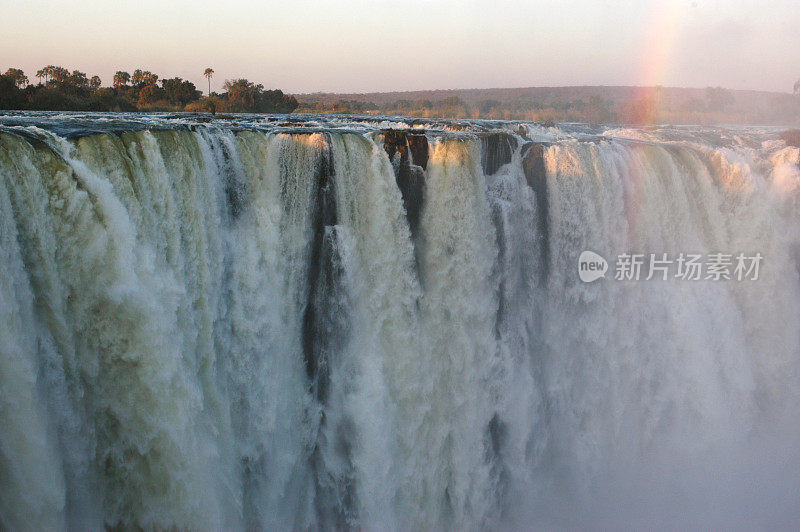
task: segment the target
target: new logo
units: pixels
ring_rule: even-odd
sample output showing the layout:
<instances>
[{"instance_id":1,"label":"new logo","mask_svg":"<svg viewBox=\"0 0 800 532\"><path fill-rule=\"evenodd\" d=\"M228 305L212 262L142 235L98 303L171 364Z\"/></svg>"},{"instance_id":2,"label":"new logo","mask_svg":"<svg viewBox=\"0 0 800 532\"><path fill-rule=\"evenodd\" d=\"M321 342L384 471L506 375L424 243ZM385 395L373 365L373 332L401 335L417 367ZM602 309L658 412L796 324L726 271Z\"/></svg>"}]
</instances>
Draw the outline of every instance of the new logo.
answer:
<instances>
[{"instance_id":1,"label":"new logo","mask_svg":"<svg viewBox=\"0 0 800 532\"><path fill-rule=\"evenodd\" d=\"M591 251L586 250L581 253L578 262L578 271L581 281L588 283L604 277L608 267L607 261L601 256Z\"/></svg>"}]
</instances>

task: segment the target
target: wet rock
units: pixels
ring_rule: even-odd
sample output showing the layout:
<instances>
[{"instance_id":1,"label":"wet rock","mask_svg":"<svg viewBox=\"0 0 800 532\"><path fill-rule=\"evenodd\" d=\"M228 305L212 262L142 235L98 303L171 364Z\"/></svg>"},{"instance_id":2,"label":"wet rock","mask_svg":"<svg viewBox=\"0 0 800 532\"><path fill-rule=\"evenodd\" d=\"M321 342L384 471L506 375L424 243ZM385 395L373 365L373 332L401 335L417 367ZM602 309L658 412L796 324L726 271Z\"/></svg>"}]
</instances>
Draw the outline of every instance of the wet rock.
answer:
<instances>
[{"instance_id":1,"label":"wet rock","mask_svg":"<svg viewBox=\"0 0 800 532\"><path fill-rule=\"evenodd\" d=\"M396 180L401 193L410 229L413 237L417 236L419 227L419 223L424 202L425 176L424 172L420 166L406 164L398 167L396 171Z\"/></svg>"},{"instance_id":2,"label":"wet rock","mask_svg":"<svg viewBox=\"0 0 800 532\"><path fill-rule=\"evenodd\" d=\"M411 155L413 164L425 169L426 169L429 156L429 146L427 138L424 133L413 133L406 136Z\"/></svg>"},{"instance_id":3,"label":"wet rock","mask_svg":"<svg viewBox=\"0 0 800 532\"><path fill-rule=\"evenodd\" d=\"M333 307L336 301L334 294L342 291L336 289L341 282L342 269L333 231L337 218L334 184L335 172L329 138L319 160L316 175L316 189L311 221L313 234L308 275L308 297L303 318L302 335L302 342L306 372L311 382L312 393L324 404L327 398L330 364L329 357L331 352L336 351L336 344L343 334L341 320L343 316L339 309Z\"/></svg>"},{"instance_id":4,"label":"wet rock","mask_svg":"<svg viewBox=\"0 0 800 532\"><path fill-rule=\"evenodd\" d=\"M393 165L397 184L402 196L405 211L412 235L415 240L418 233L420 216L424 202L425 174L429 153L429 147L427 138L423 132L418 130L402 130L392 129L383 131L384 139L384 147Z\"/></svg>"},{"instance_id":5,"label":"wet rock","mask_svg":"<svg viewBox=\"0 0 800 532\"><path fill-rule=\"evenodd\" d=\"M408 156L408 146L406 138L406 131L398 130L388 129L383 131L384 143L384 148L391 160L393 160L396 154L399 153L401 160L407 160Z\"/></svg>"},{"instance_id":6,"label":"wet rock","mask_svg":"<svg viewBox=\"0 0 800 532\"><path fill-rule=\"evenodd\" d=\"M547 187L547 176L544 158L544 152L546 144L531 142L524 145L521 150L523 171L528 185L534 191L537 211L537 229L540 240L541 257L541 278L546 279L549 273L550 250L549 237L549 203Z\"/></svg>"},{"instance_id":7,"label":"wet rock","mask_svg":"<svg viewBox=\"0 0 800 532\"><path fill-rule=\"evenodd\" d=\"M384 138L384 147L390 159L394 160L395 155L399 153L401 162L408 162L409 154L414 164L424 169L427 167L428 157L428 141L424 131L418 130L404 130L391 129L382 131Z\"/></svg>"},{"instance_id":8,"label":"wet rock","mask_svg":"<svg viewBox=\"0 0 800 532\"><path fill-rule=\"evenodd\" d=\"M545 144L530 142L523 145L522 151L522 162L524 174L528 185L536 191L546 184L546 169L544 159L544 154Z\"/></svg>"},{"instance_id":9,"label":"wet rock","mask_svg":"<svg viewBox=\"0 0 800 532\"><path fill-rule=\"evenodd\" d=\"M509 133L501 132L494 132L481 135L482 150L481 161L485 175L493 175L502 166L511 162L512 155L517 146L517 139Z\"/></svg>"}]
</instances>

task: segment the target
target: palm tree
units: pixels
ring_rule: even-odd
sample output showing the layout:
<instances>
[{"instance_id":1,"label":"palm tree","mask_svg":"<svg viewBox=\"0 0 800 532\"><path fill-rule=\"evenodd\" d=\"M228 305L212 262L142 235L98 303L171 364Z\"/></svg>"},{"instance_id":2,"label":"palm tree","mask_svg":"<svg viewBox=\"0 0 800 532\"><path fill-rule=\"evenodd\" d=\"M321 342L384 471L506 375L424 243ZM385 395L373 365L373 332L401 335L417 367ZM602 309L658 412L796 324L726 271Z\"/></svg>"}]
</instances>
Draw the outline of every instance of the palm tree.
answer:
<instances>
[{"instance_id":1,"label":"palm tree","mask_svg":"<svg viewBox=\"0 0 800 532\"><path fill-rule=\"evenodd\" d=\"M208 67L210 68L206 68L204 72L204 76L208 79L208 94L210 97L210 81L213 76L214 72L213 68Z\"/></svg>"},{"instance_id":2,"label":"palm tree","mask_svg":"<svg viewBox=\"0 0 800 532\"><path fill-rule=\"evenodd\" d=\"M64 73L65 69L53 65L49 65L45 67L46 79L46 85L51 81L61 81L65 78Z\"/></svg>"},{"instance_id":3,"label":"palm tree","mask_svg":"<svg viewBox=\"0 0 800 532\"><path fill-rule=\"evenodd\" d=\"M800 80L798 80L794 85L793 90L794 88L794 93L795 95L800 96Z\"/></svg>"},{"instance_id":4,"label":"palm tree","mask_svg":"<svg viewBox=\"0 0 800 532\"><path fill-rule=\"evenodd\" d=\"M39 72L41 72L45 80L45 85L48 85L50 79L53 73L54 66L50 65L47 66L42 68Z\"/></svg>"},{"instance_id":5,"label":"palm tree","mask_svg":"<svg viewBox=\"0 0 800 532\"><path fill-rule=\"evenodd\" d=\"M39 83L41 86L41 80L45 78L46 78L47 75L45 70L44 68L39 70L38 70L36 74L36 77L40 80Z\"/></svg>"},{"instance_id":6,"label":"palm tree","mask_svg":"<svg viewBox=\"0 0 800 532\"><path fill-rule=\"evenodd\" d=\"M66 68L59 66L50 66L50 76L51 80L60 83L68 83L70 76L70 72Z\"/></svg>"}]
</instances>

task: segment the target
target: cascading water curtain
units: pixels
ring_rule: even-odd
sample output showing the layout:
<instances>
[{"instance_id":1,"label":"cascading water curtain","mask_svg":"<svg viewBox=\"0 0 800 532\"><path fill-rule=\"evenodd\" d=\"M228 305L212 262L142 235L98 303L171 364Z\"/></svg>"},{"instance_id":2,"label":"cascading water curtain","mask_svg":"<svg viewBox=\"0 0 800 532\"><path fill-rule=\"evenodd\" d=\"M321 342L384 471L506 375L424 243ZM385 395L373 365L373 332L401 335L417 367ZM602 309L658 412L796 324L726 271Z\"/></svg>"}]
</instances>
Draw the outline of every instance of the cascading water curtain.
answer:
<instances>
[{"instance_id":1,"label":"cascading water curtain","mask_svg":"<svg viewBox=\"0 0 800 532\"><path fill-rule=\"evenodd\" d=\"M800 151L758 131L736 137L614 130L591 136L526 124L489 131L481 125L384 130L366 123L357 128L238 129L213 126L152 127L71 135L33 126L0 127L0 529L331 529L400 530L568 527L784 526L800 518L796 486L799 477L800 247ZM740 254L763 256L756 279L648 278L649 258L639 279L617 278L617 257ZM577 257L589 250L609 263L603 279L581 281Z\"/></svg>"}]
</instances>

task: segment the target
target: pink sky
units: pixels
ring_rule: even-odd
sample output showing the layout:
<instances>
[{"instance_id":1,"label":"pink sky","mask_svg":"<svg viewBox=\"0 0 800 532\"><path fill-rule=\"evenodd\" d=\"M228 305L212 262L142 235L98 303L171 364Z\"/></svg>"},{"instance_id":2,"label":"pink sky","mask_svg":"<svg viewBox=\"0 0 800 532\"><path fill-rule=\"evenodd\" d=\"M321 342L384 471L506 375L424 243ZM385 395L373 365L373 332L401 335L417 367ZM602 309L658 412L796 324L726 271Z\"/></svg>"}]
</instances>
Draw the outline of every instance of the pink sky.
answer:
<instances>
[{"instance_id":1,"label":"pink sky","mask_svg":"<svg viewBox=\"0 0 800 532\"><path fill-rule=\"evenodd\" d=\"M631 85L654 84L695 87L716 86L789 92L800 74L800 9L791 1L683 1L669 2L578 0L528 2L518 1L305 1L262 2L238 0L224 2L139 0L135 2L15 0L0 0L0 68L21 67L33 82L36 70L49 63L100 75L104 84L110 84L114 71L141 68L166 77L181 76L205 88L202 70L209 65L216 71L211 87L218 89L226 78L243 77L290 92L334 91L349 92L428 89L576 85Z\"/></svg>"}]
</instances>

